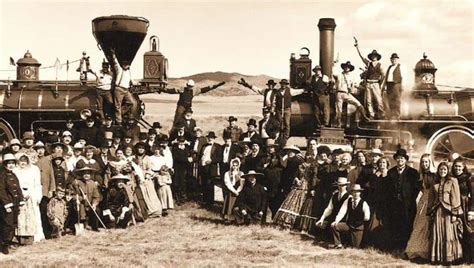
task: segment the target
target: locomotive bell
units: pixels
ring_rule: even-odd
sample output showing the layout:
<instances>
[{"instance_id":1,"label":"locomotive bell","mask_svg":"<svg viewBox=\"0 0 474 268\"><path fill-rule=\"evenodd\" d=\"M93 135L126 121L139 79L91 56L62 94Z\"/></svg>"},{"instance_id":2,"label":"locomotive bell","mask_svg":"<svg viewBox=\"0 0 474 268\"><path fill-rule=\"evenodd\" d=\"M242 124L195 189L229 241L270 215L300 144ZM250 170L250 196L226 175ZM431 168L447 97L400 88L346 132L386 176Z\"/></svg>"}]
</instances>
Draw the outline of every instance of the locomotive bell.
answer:
<instances>
[{"instance_id":1,"label":"locomotive bell","mask_svg":"<svg viewBox=\"0 0 474 268\"><path fill-rule=\"evenodd\" d=\"M168 74L168 61L166 57L159 51L159 38L156 36L151 36L150 39L150 50L144 54L144 66L143 71L144 69L143 77L145 82L166 82Z\"/></svg>"},{"instance_id":2,"label":"locomotive bell","mask_svg":"<svg viewBox=\"0 0 474 268\"><path fill-rule=\"evenodd\" d=\"M33 58L31 52L30 54L29 49L24 55L24 57L18 60L17 63L17 80L38 81L39 79L39 68L41 65L37 60Z\"/></svg>"},{"instance_id":3,"label":"locomotive bell","mask_svg":"<svg viewBox=\"0 0 474 268\"><path fill-rule=\"evenodd\" d=\"M112 62L112 58L111 49L115 50L116 57L119 63L122 67L126 65L130 66L146 35L149 24L149 22L146 18L121 15L114 15L112 16L97 17L92 22L92 32L99 45L104 52L109 62Z\"/></svg>"},{"instance_id":4,"label":"locomotive bell","mask_svg":"<svg viewBox=\"0 0 474 268\"><path fill-rule=\"evenodd\" d=\"M311 76L312 62L309 57L310 53L309 49L305 47L300 49L300 56L297 60L292 52L290 59L290 86L293 88L304 88L310 82Z\"/></svg>"}]
</instances>

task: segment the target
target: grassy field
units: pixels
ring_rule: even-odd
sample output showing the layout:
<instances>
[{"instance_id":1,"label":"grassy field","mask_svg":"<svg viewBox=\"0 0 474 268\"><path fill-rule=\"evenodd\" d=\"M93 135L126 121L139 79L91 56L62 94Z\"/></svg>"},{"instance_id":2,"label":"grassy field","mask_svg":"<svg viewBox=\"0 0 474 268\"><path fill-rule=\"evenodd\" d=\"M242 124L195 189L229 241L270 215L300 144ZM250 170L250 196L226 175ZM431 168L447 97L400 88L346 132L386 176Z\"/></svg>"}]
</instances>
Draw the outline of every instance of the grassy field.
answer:
<instances>
[{"instance_id":1,"label":"grassy field","mask_svg":"<svg viewBox=\"0 0 474 268\"><path fill-rule=\"evenodd\" d=\"M167 217L151 219L145 223L130 227L128 230L114 230L97 233L88 231L82 237L67 236L57 240L51 240L20 248L8 256L0 256L1 267L38 265L47 266L136 266L183 267L196 266L215 267L229 266L299 267L357 266L364 267L377 265L382 266L406 266L414 264L373 250L357 250L353 249L329 250L315 244L313 240L277 228L256 226L240 227L224 224L217 213L202 209L191 202L178 208Z\"/></svg>"}]
</instances>

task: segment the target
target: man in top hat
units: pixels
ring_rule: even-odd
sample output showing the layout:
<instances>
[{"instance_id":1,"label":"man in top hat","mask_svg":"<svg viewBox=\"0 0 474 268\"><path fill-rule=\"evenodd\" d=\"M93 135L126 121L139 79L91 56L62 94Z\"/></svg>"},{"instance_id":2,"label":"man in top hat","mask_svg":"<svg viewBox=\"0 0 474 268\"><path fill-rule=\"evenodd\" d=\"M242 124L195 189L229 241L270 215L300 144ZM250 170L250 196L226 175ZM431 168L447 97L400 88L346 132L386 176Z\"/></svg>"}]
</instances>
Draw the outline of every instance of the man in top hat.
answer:
<instances>
[{"instance_id":1,"label":"man in top hat","mask_svg":"<svg viewBox=\"0 0 474 268\"><path fill-rule=\"evenodd\" d=\"M231 160L235 158L236 158L237 154L241 153L241 149L238 143L233 143L232 140L230 132L225 132L223 137L224 141L224 143L222 147L222 161L219 166L220 170L220 174L223 179L225 172L229 171L230 167Z\"/></svg>"},{"instance_id":2,"label":"man in top hat","mask_svg":"<svg viewBox=\"0 0 474 268\"><path fill-rule=\"evenodd\" d=\"M356 68L348 61L341 64L342 72L340 75L335 75L337 76L336 83L337 92L336 97L336 117L335 115L336 123L336 127L341 127L342 125L341 119L342 115L343 103L345 102L354 106L361 115L364 120L369 120L366 115L365 110L361 103L351 94L355 87L356 86L350 73Z\"/></svg>"},{"instance_id":3,"label":"man in top hat","mask_svg":"<svg viewBox=\"0 0 474 268\"><path fill-rule=\"evenodd\" d=\"M351 190L351 196L345 200L331 225L334 239L334 244L336 249L342 249L343 247L341 237L341 232L347 232L350 234L352 247L359 248L363 237L364 229L364 223L370 221L370 209L368 203L361 198L361 193L363 190L359 184L354 184Z\"/></svg>"},{"instance_id":4,"label":"man in top hat","mask_svg":"<svg viewBox=\"0 0 474 268\"><path fill-rule=\"evenodd\" d=\"M13 154L8 153L3 155L2 164L3 166L0 170L0 243L2 254L9 254L9 248L15 234L15 229L17 228L18 222L19 207L25 204L24 199L17 176L13 173L13 169L15 168L17 160Z\"/></svg>"},{"instance_id":5,"label":"man in top hat","mask_svg":"<svg viewBox=\"0 0 474 268\"><path fill-rule=\"evenodd\" d=\"M311 78L310 89L313 99L313 104L314 114L316 122L317 127L324 126L329 126L330 114L330 99L329 95L330 79L325 75L323 75L321 66L318 65L313 68L314 76L313 74Z\"/></svg>"},{"instance_id":6,"label":"man in top hat","mask_svg":"<svg viewBox=\"0 0 474 268\"><path fill-rule=\"evenodd\" d=\"M195 88L195 81L191 79L187 81L187 82L183 90L172 88L164 88L164 92L171 94L179 94L179 100L178 100L174 118L173 122L173 126L180 120L182 120L184 115L185 110L192 107L192 103L194 96L199 94L208 92L221 86L225 84L225 81L211 86L207 86L202 88Z\"/></svg>"},{"instance_id":7,"label":"man in top hat","mask_svg":"<svg viewBox=\"0 0 474 268\"><path fill-rule=\"evenodd\" d=\"M261 149L261 145L255 141L251 141L253 142L250 142L250 154L246 156L244 162L243 160L242 171L246 172L250 170L260 171L261 167L259 165L264 157L264 155Z\"/></svg>"},{"instance_id":8,"label":"man in top hat","mask_svg":"<svg viewBox=\"0 0 474 268\"><path fill-rule=\"evenodd\" d=\"M214 201L214 188L213 179L219 177L219 164L221 161L221 146L215 142L216 136L214 132L210 131L207 136L207 144L203 146L199 155L198 162L199 160L199 174L201 178L203 200L206 205L211 206Z\"/></svg>"},{"instance_id":9,"label":"man in top hat","mask_svg":"<svg viewBox=\"0 0 474 268\"><path fill-rule=\"evenodd\" d=\"M322 229L326 229L328 226L328 224L334 222L335 218L343 204L350 195L347 189L349 182L347 178L343 177L339 177L337 180L337 186L338 190L332 194L329 203L322 214L318 221L316 222L316 226ZM315 202L323 202L319 199L315 199ZM316 191L318 191L318 187L317 189Z\"/></svg>"},{"instance_id":10,"label":"man in top hat","mask_svg":"<svg viewBox=\"0 0 474 268\"><path fill-rule=\"evenodd\" d=\"M233 116L229 116L228 120L229 124L230 125L226 127L223 132L223 136L230 136L232 143L239 141L240 136L243 132L242 128L237 125L238 118L237 120L237 118Z\"/></svg>"},{"instance_id":11,"label":"man in top hat","mask_svg":"<svg viewBox=\"0 0 474 268\"><path fill-rule=\"evenodd\" d=\"M184 130L190 138L194 137L194 130L196 126L196 122L195 119L192 118L193 112L192 108L190 107L185 110L184 117L181 123L184 125Z\"/></svg>"},{"instance_id":12,"label":"man in top hat","mask_svg":"<svg viewBox=\"0 0 474 268\"><path fill-rule=\"evenodd\" d=\"M387 226L392 235L392 243L397 248L405 248L408 240L413 228L413 223L416 215L417 207L416 200L422 187L419 174L417 170L407 165L409 157L405 149L399 149L394 155L393 157L397 164L387 172L387 186L386 193L388 198L387 203L390 204Z\"/></svg>"},{"instance_id":13,"label":"man in top hat","mask_svg":"<svg viewBox=\"0 0 474 268\"><path fill-rule=\"evenodd\" d=\"M166 134L165 134L161 132L162 126L160 123L161 122L153 122L152 128L155 132L156 138L158 140L162 139ZM149 133L150 135L150 132Z\"/></svg>"},{"instance_id":14,"label":"man in top hat","mask_svg":"<svg viewBox=\"0 0 474 268\"><path fill-rule=\"evenodd\" d=\"M266 140L270 138L271 139L275 139L278 137L280 129L280 122L273 116L271 116L271 111L269 107L264 107L262 110L263 117L258 123L258 127L260 135L262 138L263 145L265 145Z\"/></svg>"},{"instance_id":15,"label":"man in top hat","mask_svg":"<svg viewBox=\"0 0 474 268\"><path fill-rule=\"evenodd\" d=\"M384 81L382 85L382 89L383 91L386 85L387 100L389 106L385 109L390 112L390 118L393 119L398 120L400 117L401 95L404 87L405 87L407 80L406 72L403 66L399 64L399 57L397 53L393 53L390 58L391 64L387 69Z\"/></svg>"},{"instance_id":16,"label":"man in top hat","mask_svg":"<svg viewBox=\"0 0 474 268\"><path fill-rule=\"evenodd\" d=\"M280 87L277 91L275 95L275 106L276 118L278 118L281 123L280 142L282 146L285 146L290 134L291 105L292 96L301 95L304 91L304 89L294 89L290 87L287 79L282 79L280 82Z\"/></svg>"},{"instance_id":17,"label":"man in top hat","mask_svg":"<svg viewBox=\"0 0 474 268\"><path fill-rule=\"evenodd\" d=\"M244 78L241 78L238 82L238 84L242 85L261 95L263 95L263 107L272 110L273 108L274 99L276 87L277 83L272 79L268 80L266 84L267 88L263 89L260 88L254 85L250 85Z\"/></svg>"},{"instance_id":18,"label":"man in top hat","mask_svg":"<svg viewBox=\"0 0 474 268\"><path fill-rule=\"evenodd\" d=\"M384 119L385 115L385 109L382 97L382 91L380 86L384 79L384 73L380 62L381 56L376 50L373 50L365 59L362 55L359 49L357 40L354 45L358 52L360 57L366 66L366 80L365 78L366 86L366 93L365 99L369 114L370 117L373 118ZM373 104L375 102L376 109L375 109ZM378 112L375 114L375 110Z\"/></svg>"},{"instance_id":19,"label":"man in top hat","mask_svg":"<svg viewBox=\"0 0 474 268\"><path fill-rule=\"evenodd\" d=\"M264 175L262 173L258 173L253 170L249 170L246 174L242 175L242 179L247 179L242 190L239 194L236 200L234 207L234 213L237 224L242 225L242 224L261 223L264 213L267 209L266 192L263 186L256 181L258 181L257 177L261 177Z\"/></svg>"},{"instance_id":20,"label":"man in top hat","mask_svg":"<svg viewBox=\"0 0 474 268\"><path fill-rule=\"evenodd\" d=\"M79 137L85 138L86 144L97 146L98 146L98 129L95 125L95 121L93 117L88 117L85 121L86 126L85 127L80 129L79 132Z\"/></svg>"},{"instance_id":21,"label":"man in top hat","mask_svg":"<svg viewBox=\"0 0 474 268\"><path fill-rule=\"evenodd\" d=\"M110 150L110 146L108 142L103 142L99 148L99 153L92 157L97 162L98 166L97 173L98 171L99 175L103 178L103 184L104 188L107 187L109 179L110 179L111 171L110 167L109 162L118 160L111 154Z\"/></svg>"},{"instance_id":22,"label":"man in top hat","mask_svg":"<svg viewBox=\"0 0 474 268\"><path fill-rule=\"evenodd\" d=\"M102 68L99 72L99 74L93 73L96 77L97 87L96 85L97 91L97 96L96 103L100 118L102 121L106 115L112 116L113 112L113 106L114 108L113 97L111 92L112 80L112 74L110 71L110 65L105 59L102 63Z\"/></svg>"},{"instance_id":23,"label":"man in top hat","mask_svg":"<svg viewBox=\"0 0 474 268\"><path fill-rule=\"evenodd\" d=\"M104 217L104 222L108 228L126 228L128 224L132 217L133 200L130 200L126 190L126 185L129 180L129 176L118 174L111 178L110 186L105 196L105 208L102 213Z\"/></svg>"},{"instance_id":24,"label":"man in top hat","mask_svg":"<svg viewBox=\"0 0 474 268\"><path fill-rule=\"evenodd\" d=\"M31 164L36 164L38 160L38 154L34 148L34 132L32 131L26 131L28 132L24 132L22 142L23 140L23 146L20 150L21 153L25 153L28 157L30 160Z\"/></svg>"},{"instance_id":25,"label":"man in top hat","mask_svg":"<svg viewBox=\"0 0 474 268\"><path fill-rule=\"evenodd\" d=\"M255 119L251 118L248 122L247 124L248 130L247 128L247 132L241 134L239 138L239 141L243 141L246 138L250 139L250 141L260 143L258 144L262 144L262 140L261 136L257 133L257 123Z\"/></svg>"}]
</instances>

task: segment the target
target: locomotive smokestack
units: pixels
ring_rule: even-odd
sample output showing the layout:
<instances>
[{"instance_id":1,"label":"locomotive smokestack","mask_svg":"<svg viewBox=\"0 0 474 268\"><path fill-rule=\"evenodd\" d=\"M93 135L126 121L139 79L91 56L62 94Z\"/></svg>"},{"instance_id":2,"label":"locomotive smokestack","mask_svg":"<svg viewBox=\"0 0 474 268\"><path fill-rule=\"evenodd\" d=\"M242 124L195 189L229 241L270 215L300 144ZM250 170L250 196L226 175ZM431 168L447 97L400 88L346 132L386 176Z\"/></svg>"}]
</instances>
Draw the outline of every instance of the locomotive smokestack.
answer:
<instances>
[{"instance_id":1,"label":"locomotive smokestack","mask_svg":"<svg viewBox=\"0 0 474 268\"><path fill-rule=\"evenodd\" d=\"M331 77L334 58L334 31L336 27L335 19L331 18L321 18L319 21L318 26L320 33L320 65L322 68L322 73L328 76Z\"/></svg>"}]
</instances>

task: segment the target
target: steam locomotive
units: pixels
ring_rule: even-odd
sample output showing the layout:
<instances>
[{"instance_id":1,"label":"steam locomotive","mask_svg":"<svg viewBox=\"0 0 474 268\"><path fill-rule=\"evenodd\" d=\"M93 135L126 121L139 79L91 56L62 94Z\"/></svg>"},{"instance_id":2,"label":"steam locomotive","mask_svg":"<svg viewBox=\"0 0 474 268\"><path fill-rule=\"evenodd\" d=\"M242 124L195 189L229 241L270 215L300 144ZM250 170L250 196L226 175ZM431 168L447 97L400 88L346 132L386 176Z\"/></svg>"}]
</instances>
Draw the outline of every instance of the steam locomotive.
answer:
<instances>
[{"instance_id":1,"label":"steam locomotive","mask_svg":"<svg viewBox=\"0 0 474 268\"><path fill-rule=\"evenodd\" d=\"M435 161L447 160L461 156L465 158L469 166L474 166L474 90L466 89L457 91L451 90L438 90L435 81L436 66L423 54L423 58L415 65L415 86L406 97L402 99L402 116L400 120L393 121L385 120L372 120L368 122L362 122L350 114L351 107L347 107L345 128L340 129L334 128L324 128L316 129L312 106L312 99L309 93L293 97L292 101L291 136L314 136L323 144L333 144L338 146L349 144L355 148L363 150L382 146L385 151L395 150L399 146L403 147L413 154L423 152L431 153ZM319 62L324 74L331 78L334 62L334 36L336 25L335 20L331 18L321 18L318 24L320 33L319 56ZM312 70L312 61L309 57L309 52L308 48L303 48L299 58L292 54L290 58L290 86L294 88L303 88L310 82Z\"/></svg>"},{"instance_id":2,"label":"steam locomotive","mask_svg":"<svg viewBox=\"0 0 474 268\"><path fill-rule=\"evenodd\" d=\"M96 83L91 81L51 81L39 80L40 64L29 51L16 63L17 69L17 80L0 80L0 143L18 137L26 131L33 130L38 137L64 128L67 119L78 121L97 114L97 94ZM118 15L95 18L92 22L92 31L98 43L99 48L103 50L105 55L109 62L113 62L110 52L113 48L116 54L117 59L121 65L131 64L147 33L149 22L146 18ZM140 124L148 126L150 125L140 117L144 114L144 106L138 95L158 91L166 86L166 76L167 60L157 49L157 37L153 35L150 39L151 50L144 55L144 78L139 85L133 86L132 90L135 101L139 104L135 111L130 111L130 116L137 120Z\"/></svg>"}]
</instances>

